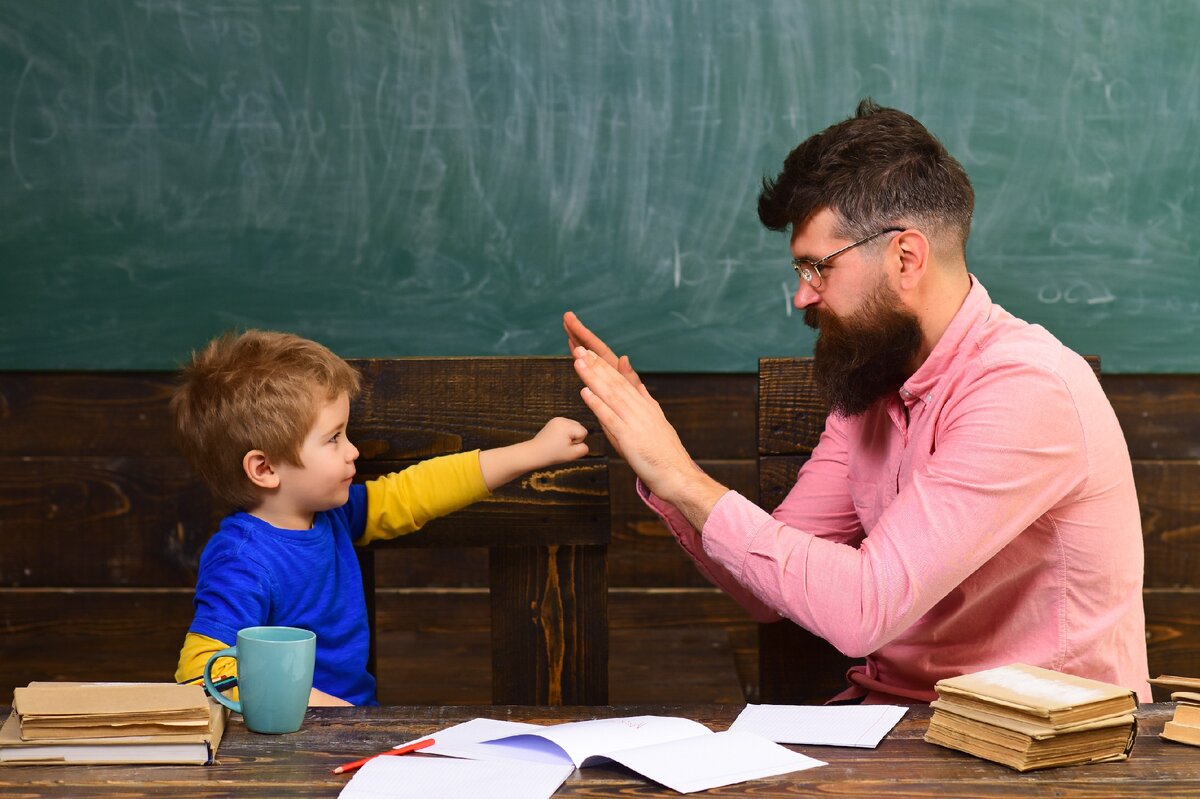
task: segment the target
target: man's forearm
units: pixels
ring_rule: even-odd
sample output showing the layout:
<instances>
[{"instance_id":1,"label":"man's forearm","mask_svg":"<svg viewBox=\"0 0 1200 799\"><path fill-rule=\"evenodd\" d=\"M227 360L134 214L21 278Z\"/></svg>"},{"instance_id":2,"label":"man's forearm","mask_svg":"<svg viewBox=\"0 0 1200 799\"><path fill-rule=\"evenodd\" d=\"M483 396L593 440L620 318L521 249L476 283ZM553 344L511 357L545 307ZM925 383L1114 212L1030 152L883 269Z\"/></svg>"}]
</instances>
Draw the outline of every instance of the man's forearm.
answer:
<instances>
[{"instance_id":1,"label":"man's forearm","mask_svg":"<svg viewBox=\"0 0 1200 799\"><path fill-rule=\"evenodd\" d=\"M655 492L658 497L676 507L692 526L701 534L714 505L730 490L711 477L692 462L692 469L687 473L674 480L667 481L663 487Z\"/></svg>"}]
</instances>

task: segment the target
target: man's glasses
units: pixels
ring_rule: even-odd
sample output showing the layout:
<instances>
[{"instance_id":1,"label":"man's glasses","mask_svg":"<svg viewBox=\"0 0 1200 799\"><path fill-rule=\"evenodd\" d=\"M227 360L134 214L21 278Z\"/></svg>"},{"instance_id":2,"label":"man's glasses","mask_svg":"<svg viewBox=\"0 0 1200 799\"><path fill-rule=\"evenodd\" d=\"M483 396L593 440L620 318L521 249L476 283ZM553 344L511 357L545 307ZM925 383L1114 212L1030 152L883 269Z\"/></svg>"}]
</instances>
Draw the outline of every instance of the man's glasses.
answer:
<instances>
[{"instance_id":1,"label":"man's glasses","mask_svg":"<svg viewBox=\"0 0 1200 799\"><path fill-rule=\"evenodd\" d=\"M792 258L792 265L799 277L807 283L814 289L820 289L823 285L821 267L836 256L867 243L884 234L903 231L907 228L899 227L890 227L852 243L834 252L815 261L798 258ZM826 271L832 267L826 266Z\"/></svg>"}]
</instances>

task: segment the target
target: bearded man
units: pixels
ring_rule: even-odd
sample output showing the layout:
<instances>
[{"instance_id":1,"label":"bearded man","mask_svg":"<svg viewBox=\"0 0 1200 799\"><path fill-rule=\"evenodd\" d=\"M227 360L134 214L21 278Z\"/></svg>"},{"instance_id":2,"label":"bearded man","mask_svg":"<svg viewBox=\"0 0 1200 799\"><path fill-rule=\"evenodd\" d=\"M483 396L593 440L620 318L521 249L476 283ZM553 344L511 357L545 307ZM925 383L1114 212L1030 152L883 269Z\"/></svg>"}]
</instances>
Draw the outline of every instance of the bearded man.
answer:
<instances>
[{"instance_id":1,"label":"bearded man","mask_svg":"<svg viewBox=\"0 0 1200 799\"><path fill-rule=\"evenodd\" d=\"M758 211L764 226L791 231L792 264L801 279L793 303L819 332L814 349L815 378L831 409L822 437L784 502L771 514L711 478L696 465L632 367L569 311L563 321L586 400L615 448L639 476L638 489L707 578L733 596L759 621L792 620L866 663L848 673L848 688L832 701L928 703L937 680L1016 661L1122 685L1149 701L1142 586L1143 558L1140 517L1128 449L1113 411L1089 365L1043 328L1019 320L994 303L965 262L975 195L964 169L916 119L865 100L852 117L808 138L789 154L778 177L764 181Z\"/></svg>"}]
</instances>

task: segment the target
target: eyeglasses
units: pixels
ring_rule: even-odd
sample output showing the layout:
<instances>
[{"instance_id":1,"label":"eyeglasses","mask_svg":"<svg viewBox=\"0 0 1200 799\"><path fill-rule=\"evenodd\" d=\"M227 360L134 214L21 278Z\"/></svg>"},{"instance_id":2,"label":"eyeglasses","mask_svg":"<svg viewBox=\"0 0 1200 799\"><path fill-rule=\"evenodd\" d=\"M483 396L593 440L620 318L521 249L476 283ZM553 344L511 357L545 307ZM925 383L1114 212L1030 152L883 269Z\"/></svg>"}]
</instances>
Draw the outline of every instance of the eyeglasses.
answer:
<instances>
[{"instance_id":1,"label":"eyeglasses","mask_svg":"<svg viewBox=\"0 0 1200 799\"><path fill-rule=\"evenodd\" d=\"M815 261L798 258L792 258L792 265L799 277L815 289L820 289L824 283L820 269L822 265L839 255L869 242L878 237L892 232L902 232L907 228L899 227L890 227L852 243L826 256ZM833 267L825 267L827 271Z\"/></svg>"}]
</instances>

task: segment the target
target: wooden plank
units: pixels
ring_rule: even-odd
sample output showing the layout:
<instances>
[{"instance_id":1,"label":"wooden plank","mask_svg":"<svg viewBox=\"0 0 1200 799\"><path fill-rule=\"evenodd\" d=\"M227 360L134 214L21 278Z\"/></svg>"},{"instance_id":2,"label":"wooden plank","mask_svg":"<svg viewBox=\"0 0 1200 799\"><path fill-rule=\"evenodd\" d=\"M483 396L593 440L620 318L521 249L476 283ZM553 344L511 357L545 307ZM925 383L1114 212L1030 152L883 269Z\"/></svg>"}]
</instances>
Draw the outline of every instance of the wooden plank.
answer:
<instances>
[{"instance_id":1,"label":"wooden plank","mask_svg":"<svg viewBox=\"0 0 1200 799\"><path fill-rule=\"evenodd\" d=\"M606 544L610 541L608 464L604 458L591 458L534 472L498 489L491 496L449 515L432 521L423 530L372 545L379 548L470 547L595 544ZM369 479L376 475L375 463L360 468L361 479ZM404 463L388 464L401 469Z\"/></svg>"},{"instance_id":2,"label":"wooden plank","mask_svg":"<svg viewBox=\"0 0 1200 799\"><path fill-rule=\"evenodd\" d=\"M163 681L172 680L184 636L192 617L192 590L183 589L0 589L0 620L3 624L3 655L0 659L0 697L11 696L11 689L35 680L66 680Z\"/></svg>"},{"instance_id":3,"label":"wooden plank","mask_svg":"<svg viewBox=\"0 0 1200 799\"><path fill-rule=\"evenodd\" d=\"M825 640L789 621L781 621L769 624L760 624L758 635L758 672L759 678L757 701L766 704L821 704L834 696L848 686L844 676L851 666L863 661L846 657Z\"/></svg>"},{"instance_id":4,"label":"wooden plank","mask_svg":"<svg viewBox=\"0 0 1200 799\"><path fill-rule=\"evenodd\" d=\"M193 585L200 553L220 520L218 507L181 458L132 458L0 457L0 548L0 585L12 587L64 586L87 587L118 586L180 587ZM494 495L454 514L434 521L425 530L378 546L401 548L485 547L493 545L606 544L610 536L607 465L602 458L592 458L530 474L498 490ZM362 464L360 480L403 467L410 462L376 462ZM381 585L395 584L395 574L381 573ZM453 554L437 562L446 565L453 563Z\"/></svg>"},{"instance_id":5,"label":"wooden plank","mask_svg":"<svg viewBox=\"0 0 1200 799\"><path fill-rule=\"evenodd\" d=\"M808 454L815 447L824 428L824 420L828 413L828 405L817 391L812 374L812 360L808 358L764 358L759 361L757 428L757 451L759 455L796 454Z\"/></svg>"},{"instance_id":6,"label":"wooden plank","mask_svg":"<svg viewBox=\"0 0 1200 799\"><path fill-rule=\"evenodd\" d=\"M1165 588L1185 586L1200 588L1200 461L1135 461L1133 465L1140 507L1145 554L1145 586L1149 588Z\"/></svg>"},{"instance_id":7,"label":"wooden plank","mask_svg":"<svg viewBox=\"0 0 1200 799\"><path fill-rule=\"evenodd\" d=\"M742 675L739 651L754 626L734 602L716 588L699 589L610 589L608 602L609 628L609 699L611 703L676 702L743 702L754 675ZM381 652L379 698L383 704L486 704L491 701L490 636L490 601L485 589L380 589L378 630Z\"/></svg>"},{"instance_id":8,"label":"wooden plank","mask_svg":"<svg viewBox=\"0 0 1200 799\"><path fill-rule=\"evenodd\" d=\"M487 589L379 589L377 593L378 699L383 704L458 704L487 705L492 699L491 616L490 596Z\"/></svg>"},{"instance_id":9,"label":"wooden plank","mask_svg":"<svg viewBox=\"0 0 1200 799\"><path fill-rule=\"evenodd\" d=\"M219 519L207 489L198 483L180 457L0 457L0 585L13 587L62 586L88 587L115 586L192 586L199 555Z\"/></svg>"},{"instance_id":10,"label":"wooden plank","mask_svg":"<svg viewBox=\"0 0 1200 799\"><path fill-rule=\"evenodd\" d=\"M41 456L79 457L84 456L172 457L179 455L172 436L167 404L176 376L169 372L10 372L0 372L0 418L4 419L5 433L0 439L0 457Z\"/></svg>"},{"instance_id":11,"label":"wooden plank","mask_svg":"<svg viewBox=\"0 0 1200 799\"><path fill-rule=\"evenodd\" d=\"M578 394L579 383L569 358L443 358L353 359L348 361L362 373L364 390L352 405L350 434L358 441L362 459L418 459L472 448L501 446L531 437L552 416L567 415L595 427L595 423ZM177 456L167 404L178 377L176 372L101 372L97 371L29 372L0 372L0 418L5 419L5 436L0 437L0 456L100 456L162 457ZM596 453L603 450L602 436L592 438Z\"/></svg>"},{"instance_id":12,"label":"wooden plank","mask_svg":"<svg viewBox=\"0 0 1200 799\"><path fill-rule=\"evenodd\" d=\"M754 430L757 375L751 374L647 374L642 376L647 387L679 434L682 442L695 460L725 460L752 459L755 454Z\"/></svg>"},{"instance_id":13,"label":"wooden plank","mask_svg":"<svg viewBox=\"0 0 1200 799\"><path fill-rule=\"evenodd\" d=\"M530 438L553 416L567 416L587 425L594 433L588 438L594 453L603 453L604 443L596 424L579 395L579 382L568 357L492 358L421 358L350 360L363 376L363 391L351 406L351 435L365 460L408 460L473 449L503 446Z\"/></svg>"},{"instance_id":14,"label":"wooden plank","mask_svg":"<svg viewBox=\"0 0 1200 799\"><path fill-rule=\"evenodd\" d=\"M1191 587L1177 589L1157 588L1144 591L1144 602L1147 624L1147 644L1150 676L1168 674L1200 677L1200 588Z\"/></svg>"},{"instance_id":15,"label":"wooden plank","mask_svg":"<svg viewBox=\"0 0 1200 799\"><path fill-rule=\"evenodd\" d=\"M806 455L785 455L763 456L758 460L760 498L762 507L770 511L778 507L795 484L799 470L810 456Z\"/></svg>"},{"instance_id":16,"label":"wooden plank","mask_svg":"<svg viewBox=\"0 0 1200 799\"><path fill-rule=\"evenodd\" d=\"M1101 378L1104 389L1117 415L1134 459L1200 459L1200 386L1200 375L1193 374L1115 375L1106 374Z\"/></svg>"},{"instance_id":17,"label":"wooden plank","mask_svg":"<svg viewBox=\"0 0 1200 799\"><path fill-rule=\"evenodd\" d=\"M491 591L493 702L497 704L608 704L608 656L607 583L604 546L553 546L522 548L503 547L491 549Z\"/></svg>"}]
</instances>

